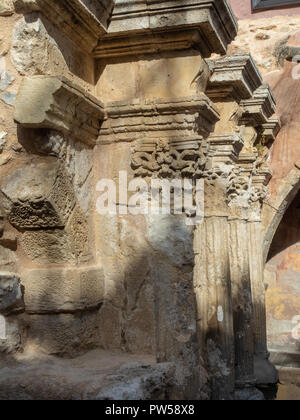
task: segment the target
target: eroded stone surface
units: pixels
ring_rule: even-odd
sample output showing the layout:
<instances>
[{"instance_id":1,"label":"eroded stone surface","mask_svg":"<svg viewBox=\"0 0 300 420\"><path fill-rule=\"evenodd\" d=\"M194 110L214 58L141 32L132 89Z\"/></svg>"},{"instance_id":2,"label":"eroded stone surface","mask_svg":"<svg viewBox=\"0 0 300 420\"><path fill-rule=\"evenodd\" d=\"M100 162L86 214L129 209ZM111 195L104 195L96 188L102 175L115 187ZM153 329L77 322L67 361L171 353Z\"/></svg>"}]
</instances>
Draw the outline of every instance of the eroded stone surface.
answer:
<instances>
[{"instance_id":1,"label":"eroded stone surface","mask_svg":"<svg viewBox=\"0 0 300 420\"><path fill-rule=\"evenodd\" d=\"M21 288L20 279L16 274L6 272L0 272L0 314L6 314L14 310L22 307L22 303L23 293Z\"/></svg>"},{"instance_id":2,"label":"eroded stone surface","mask_svg":"<svg viewBox=\"0 0 300 420\"><path fill-rule=\"evenodd\" d=\"M64 171L59 162L55 161L48 162L33 162L23 168L19 169L9 176L3 186L2 191L9 200L8 218L14 227L27 229L38 228L45 228L64 227L75 205L75 199L72 187Z\"/></svg>"}]
</instances>

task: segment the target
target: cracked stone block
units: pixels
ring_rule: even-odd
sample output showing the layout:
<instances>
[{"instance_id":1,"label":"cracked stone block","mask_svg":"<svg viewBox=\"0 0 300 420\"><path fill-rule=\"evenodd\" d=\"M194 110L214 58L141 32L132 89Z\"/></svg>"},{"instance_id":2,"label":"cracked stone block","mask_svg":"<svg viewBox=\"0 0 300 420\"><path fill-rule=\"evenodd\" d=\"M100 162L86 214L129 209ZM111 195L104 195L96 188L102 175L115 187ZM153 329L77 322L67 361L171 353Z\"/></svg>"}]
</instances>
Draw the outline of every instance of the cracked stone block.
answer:
<instances>
[{"instance_id":1,"label":"cracked stone block","mask_svg":"<svg viewBox=\"0 0 300 420\"><path fill-rule=\"evenodd\" d=\"M0 275L0 314L8 314L14 310L19 309L22 305L22 291L20 281L20 277L13 273L3 272Z\"/></svg>"},{"instance_id":2,"label":"cracked stone block","mask_svg":"<svg viewBox=\"0 0 300 420\"><path fill-rule=\"evenodd\" d=\"M2 191L8 200L8 219L11 224L18 229L40 229L64 227L75 205L76 201L72 186L64 170L58 161L50 161L44 162L33 162L24 167L18 169L7 177L4 185Z\"/></svg>"},{"instance_id":3,"label":"cracked stone block","mask_svg":"<svg viewBox=\"0 0 300 420\"><path fill-rule=\"evenodd\" d=\"M80 311L97 309L102 303L104 299L104 276L102 268L96 267L85 267L81 269L35 269L26 271L22 277L22 284L25 289L25 308L27 313L34 314L71 313Z\"/></svg>"}]
</instances>

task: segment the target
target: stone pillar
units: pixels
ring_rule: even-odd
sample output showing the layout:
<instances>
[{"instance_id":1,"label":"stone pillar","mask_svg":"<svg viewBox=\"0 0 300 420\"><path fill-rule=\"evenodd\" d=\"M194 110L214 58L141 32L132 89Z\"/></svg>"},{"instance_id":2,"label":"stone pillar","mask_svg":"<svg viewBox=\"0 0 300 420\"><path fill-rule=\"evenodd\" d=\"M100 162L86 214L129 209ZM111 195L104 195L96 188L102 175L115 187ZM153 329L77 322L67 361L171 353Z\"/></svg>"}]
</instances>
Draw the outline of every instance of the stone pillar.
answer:
<instances>
[{"instance_id":1,"label":"stone pillar","mask_svg":"<svg viewBox=\"0 0 300 420\"><path fill-rule=\"evenodd\" d=\"M249 248L250 274L252 295L253 299L253 324L254 346L254 369L256 381L258 385L263 385L276 384L278 381L278 375L276 369L269 361L269 353L267 347L266 322L265 291L263 268L262 237L262 229L260 221L250 221L248 224Z\"/></svg>"},{"instance_id":2,"label":"stone pillar","mask_svg":"<svg viewBox=\"0 0 300 420\"><path fill-rule=\"evenodd\" d=\"M234 219L229 221L229 240L230 270L233 306L233 322L235 345L235 384L237 389L239 389L254 385L253 358L252 314L252 300L250 278L250 273L248 249L249 243L247 232L247 221L238 219Z\"/></svg>"},{"instance_id":3,"label":"stone pillar","mask_svg":"<svg viewBox=\"0 0 300 420\"><path fill-rule=\"evenodd\" d=\"M198 328L201 339L202 356L207 360L210 371L212 386L212 399L231 399L234 391L234 349L233 326L229 260L228 249L228 225L226 217L206 217L203 223L196 228L195 237L195 275L194 282L198 311Z\"/></svg>"}]
</instances>

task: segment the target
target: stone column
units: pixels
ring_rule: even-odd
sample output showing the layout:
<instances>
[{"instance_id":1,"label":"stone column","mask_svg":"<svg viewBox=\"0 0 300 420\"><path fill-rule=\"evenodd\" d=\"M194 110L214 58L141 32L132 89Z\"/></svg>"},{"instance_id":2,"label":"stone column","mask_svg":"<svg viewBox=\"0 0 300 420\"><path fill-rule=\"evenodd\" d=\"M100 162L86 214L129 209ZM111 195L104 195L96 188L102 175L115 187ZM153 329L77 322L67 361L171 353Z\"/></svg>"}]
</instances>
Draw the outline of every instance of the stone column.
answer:
<instances>
[{"instance_id":1,"label":"stone column","mask_svg":"<svg viewBox=\"0 0 300 420\"><path fill-rule=\"evenodd\" d=\"M269 361L269 353L267 347L266 322L265 291L263 267L262 238L262 229L260 221L252 221L248 223L249 249L250 273L252 295L253 299L253 324L254 346L254 369L256 381L258 385L263 385L276 384L278 381L278 375L276 369Z\"/></svg>"},{"instance_id":2,"label":"stone column","mask_svg":"<svg viewBox=\"0 0 300 420\"><path fill-rule=\"evenodd\" d=\"M202 355L207 361L210 371L212 386L212 399L231 399L234 391L234 346L232 309L228 247L228 226L227 217L206 217L203 223L196 228L195 237L195 273L194 284L198 310L198 329L201 340Z\"/></svg>"},{"instance_id":3,"label":"stone column","mask_svg":"<svg viewBox=\"0 0 300 420\"><path fill-rule=\"evenodd\" d=\"M232 291L233 309L233 321L235 345L235 381L236 389L242 389L254 385L253 352L252 317L252 300L250 278L250 273L248 249L249 243L247 228L247 220L234 219L229 221L229 244L230 266L230 274Z\"/></svg>"}]
</instances>

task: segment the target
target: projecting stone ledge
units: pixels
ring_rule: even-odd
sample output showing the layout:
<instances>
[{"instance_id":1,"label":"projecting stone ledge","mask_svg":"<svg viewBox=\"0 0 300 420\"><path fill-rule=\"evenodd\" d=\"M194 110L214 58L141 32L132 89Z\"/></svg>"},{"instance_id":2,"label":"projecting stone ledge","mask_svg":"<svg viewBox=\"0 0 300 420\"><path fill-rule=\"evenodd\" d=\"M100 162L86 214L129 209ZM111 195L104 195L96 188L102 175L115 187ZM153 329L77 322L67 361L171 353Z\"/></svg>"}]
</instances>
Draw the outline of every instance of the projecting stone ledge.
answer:
<instances>
[{"instance_id":1,"label":"projecting stone ledge","mask_svg":"<svg viewBox=\"0 0 300 420\"><path fill-rule=\"evenodd\" d=\"M63 32L75 43L84 50L91 51L96 45L98 41L106 32L110 17L114 4L114 0L25 0L14 0L15 9L19 13L40 12Z\"/></svg>"},{"instance_id":2,"label":"projecting stone ledge","mask_svg":"<svg viewBox=\"0 0 300 420\"><path fill-rule=\"evenodd\" d=\"M95 144L99 133L101 122L104 118L105 114L103 104L87 92L64 77L34 76L35 77L24 78L17 96L14 118L16 122L25 127L30 128L46 128L53 129L84 143L91 145Z\"/></svg>"},{"instance_id":3,"label":"projecting stone ledge","mask_svg":"<svg viewBox=\"0 0 300 420\"><path fill-rule=\"evenodd\" d=\"M153 0L141 1L117 0L108 33L100 41L94 52L95 58L106 58L142 54L155 53L164 51L181 50L192 48L200 51L203 56L208 57L213 53L225 54L228 44L237 36L237 23L229 4L224 0L168 0L161 1Z\"/></svg>"}]
</instances>

